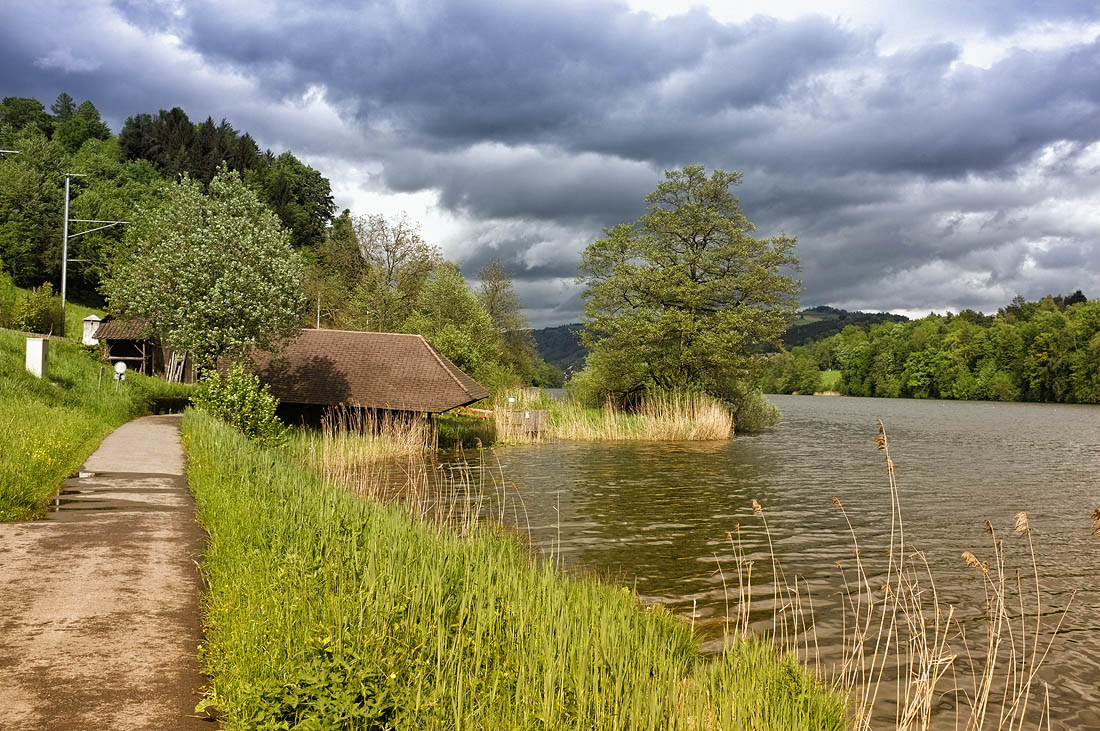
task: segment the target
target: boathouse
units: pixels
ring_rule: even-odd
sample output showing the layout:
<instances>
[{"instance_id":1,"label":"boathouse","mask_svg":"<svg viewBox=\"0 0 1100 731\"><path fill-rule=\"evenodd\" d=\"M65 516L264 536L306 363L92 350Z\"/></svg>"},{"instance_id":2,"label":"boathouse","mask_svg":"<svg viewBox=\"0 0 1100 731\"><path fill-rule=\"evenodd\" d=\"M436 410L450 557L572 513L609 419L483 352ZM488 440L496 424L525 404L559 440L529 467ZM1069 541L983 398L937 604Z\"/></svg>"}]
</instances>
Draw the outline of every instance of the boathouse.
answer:
<instances>
[{"instance_id":1,"label":"boathouse","mask_svg":"<svg viewBox=\"0 0 1100 731\"><path fill-rule=\"evenodd\" d=\"M422 413L439 413L486 398L490 393L440 353L421 335L319 329L306 329L287 344L284 351L274 354L256 350L246 362L247 369L256 374L279 400L281 415L290 420L314 420L328 408L341 405L376 410Z\"/></svg>"}]
</instances>

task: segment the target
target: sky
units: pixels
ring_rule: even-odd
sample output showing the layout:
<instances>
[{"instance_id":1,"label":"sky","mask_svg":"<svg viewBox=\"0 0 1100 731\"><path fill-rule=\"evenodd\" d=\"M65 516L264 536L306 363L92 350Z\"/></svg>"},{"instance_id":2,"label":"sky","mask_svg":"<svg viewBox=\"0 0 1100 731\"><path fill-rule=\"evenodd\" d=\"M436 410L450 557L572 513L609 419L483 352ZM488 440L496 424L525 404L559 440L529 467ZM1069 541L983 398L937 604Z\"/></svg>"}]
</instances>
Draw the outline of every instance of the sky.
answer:
<instances>
[{"instance_id":1,"label":"sky","mask_svg":"<svg viewBox=\"0 0 1100 731\"><path fill-rule=\"evenodd\" d=\"M48 106L60 91L94 102L115 133L130 115L181 105L194 121L224 118L276 152L288 149L330 178L337 206L361 214L407 214L421 223L423 235L472 278L484 263L498 256L512 274L533 327L575 322L584 308L576 278L581 251L607 227L636 219L665 171L693 163L744 173L735 193L760 236L797 236L804 304L918 315L969 308L992 313L1019 294L1029 298L1078 290L1100 298L1100 5L1073 0L755 1L702 3L511 0L350 2L330 0L5 1L0 8L0 95L37 97Z\"/></svg>"}]
</instances>

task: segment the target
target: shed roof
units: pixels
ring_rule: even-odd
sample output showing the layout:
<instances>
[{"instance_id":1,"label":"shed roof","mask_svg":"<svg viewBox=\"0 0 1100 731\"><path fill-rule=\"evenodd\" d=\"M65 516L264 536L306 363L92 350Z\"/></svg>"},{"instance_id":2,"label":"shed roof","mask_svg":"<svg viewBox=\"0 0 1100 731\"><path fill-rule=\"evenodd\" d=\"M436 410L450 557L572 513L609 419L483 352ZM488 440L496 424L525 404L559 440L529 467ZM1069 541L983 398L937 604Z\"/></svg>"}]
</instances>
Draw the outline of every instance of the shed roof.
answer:
<instances>
[{"instance_id":1,"label":"shed roof","mask_svg":"<svg viewBox=\"0 0 1100 731\"><path fill-rule=\"evenodd\" d=\"M114 319L108 319L101 322L92 337L100 339L143 340L149 337L149 325L145 320L137 319L124 320Z\"/></svg>"},{"instance_id":2,"label":"shed roof","mask_svg":"<svg viewBox=\"0 0 1100 731\"><path fill-rule=\"evenodd\" d=\"M423 336L417 335L318 329L306 329L290 342L284 352L276 356L262 351L252 351L252 369L281 401L288 404L351 405L377 409L438 413L488 397L490 393L436 350Z\"/></svg>"}]
</instances>

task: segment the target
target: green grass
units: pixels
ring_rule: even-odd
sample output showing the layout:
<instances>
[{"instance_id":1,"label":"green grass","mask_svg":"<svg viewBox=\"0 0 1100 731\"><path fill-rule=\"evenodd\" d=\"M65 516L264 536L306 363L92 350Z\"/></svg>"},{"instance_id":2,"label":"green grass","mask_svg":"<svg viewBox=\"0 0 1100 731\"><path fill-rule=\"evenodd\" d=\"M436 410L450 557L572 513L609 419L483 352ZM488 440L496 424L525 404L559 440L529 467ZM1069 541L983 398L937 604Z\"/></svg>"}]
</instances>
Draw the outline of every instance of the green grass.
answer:
<instances>
[{"instance_id":1,"label":"green grass","mask_svg":"<svg viewBox=\"0 0 1100 731\"><path fill-rule=\"evenodd\" d=\"M25 333L0 330L0 499L0 521L27 519L39 515L61 483L76 470L110 431L130 418L150 411L160 399L185 396L189 388L130 373L116 395L108 366L101 391L96 390L101 364L91 353L70 342L52 339L49 346L49 381L33 377L25 368Z\"/></svg>"},{"instance_id":2,"label":"green grass","mask_svg":"<svg viewBox=\"0 0 1100 731\"><path fill-rule=\"evenodd\" d=\"M106 313L102 310L78 304L71 302L67 302L65 316L66 327L65 331L66 337L78 341L82 340L83 334L83 322L84 318L94 314L102 319Z\"/></svg>"},{"instance_id":3,"label":"green grass","mask_svg":"<svg viewBox=\"0 0 1100 731\"><path fill-rule=\"evenodd\" d=\"M822 370L820 378L819 385L820 391L838 391L841 378L841 371L837 370Z\"/></svg>"},{"instance_id":4,"label":"green grass","mask_svg":"<svg viewBox=\"0 0 1100 731\"><path fill-rule=\"evenodd\" d=\"M414 519L402 508L361 500L296 466L291 449L264 450L204 413L188 411L183 422L189 481L210 539L202 564L209 588L204 600L205 641L200 653L204 671L211 679L204 705L215 708L229 729L836 729L845 726L846 700L815 683L793 659L779 659L767 645L742 641L718 658L703 655L687 624L659 608L642 608L634 592L594 580L566 578L501 529L482 526L459 532Z\"/></svg>"}]
</instances>

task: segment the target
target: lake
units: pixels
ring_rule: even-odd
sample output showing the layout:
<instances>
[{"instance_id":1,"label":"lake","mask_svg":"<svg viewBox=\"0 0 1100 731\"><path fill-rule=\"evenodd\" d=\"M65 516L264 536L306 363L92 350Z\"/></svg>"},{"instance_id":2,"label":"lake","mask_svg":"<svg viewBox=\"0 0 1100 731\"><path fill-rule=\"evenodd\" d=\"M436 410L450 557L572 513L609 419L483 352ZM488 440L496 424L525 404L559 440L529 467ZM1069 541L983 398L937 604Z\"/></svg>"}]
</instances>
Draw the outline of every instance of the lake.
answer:
<instances>
[{"instance_id":1,"label":"lake","mask_svg":"<svg viewBox=\"0 0 1100 731\"><path fill-rule=\"evenodd\" d=\"M518 522L538 549L572 571L596 574L635 588L646 602L660 602L692 621L710 649L720 649L726 617L737 594L733 552L727 534L738 526L753 568L754 596L754 627L770 627L768 538L752 508L753 499L762 504L775 550L788 578L803 576L811 588L821 658L826 667L837 660L842 600L840 561L850 568L853 552L847 524L831 498L842 501L867 561L879 560L889 545L891 505L884 453L875 449L876 418L885 423L895 464L907 546L925 553L942 599L953 604L969 636L980 636L985 605L982 573L965 565L961 553L971 550L981 561L993 559L992 538L984 528L988 519L1004 542L1010 572L1020 566L1026 583L1032 573L1026 538L1013 532L1016 513L1026 511L1033 531L1046 621L1052 628L1076 589L1077 593L1040 678L1050 684L1053 728L1100 728L1100 537L1092 534L1091 512L1100 505L1100 408L1093 406L782 396L771 396L784 415L774 430L715 443L557 443L495 450L500 469L522 496L525 513ZM886 704L881 720L894 717Z\"/></svg>"}]
</instances>

